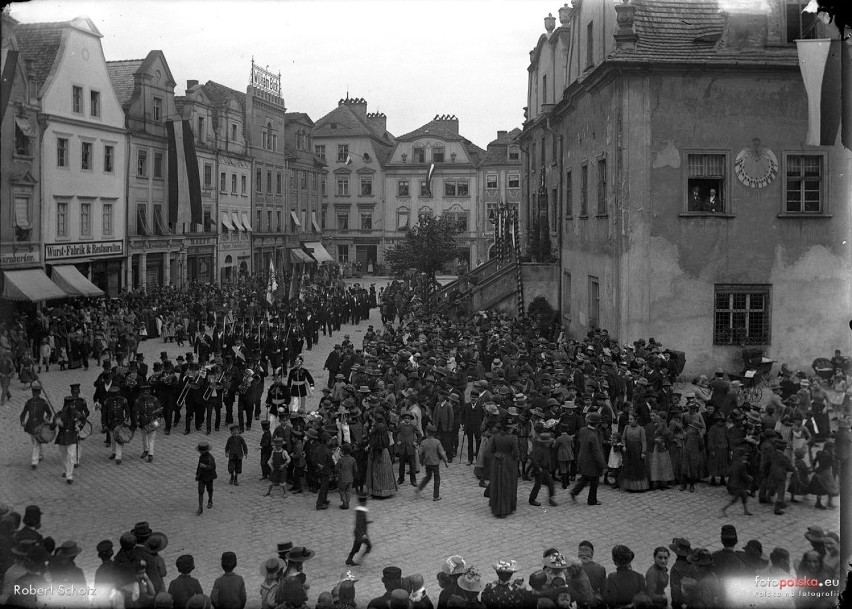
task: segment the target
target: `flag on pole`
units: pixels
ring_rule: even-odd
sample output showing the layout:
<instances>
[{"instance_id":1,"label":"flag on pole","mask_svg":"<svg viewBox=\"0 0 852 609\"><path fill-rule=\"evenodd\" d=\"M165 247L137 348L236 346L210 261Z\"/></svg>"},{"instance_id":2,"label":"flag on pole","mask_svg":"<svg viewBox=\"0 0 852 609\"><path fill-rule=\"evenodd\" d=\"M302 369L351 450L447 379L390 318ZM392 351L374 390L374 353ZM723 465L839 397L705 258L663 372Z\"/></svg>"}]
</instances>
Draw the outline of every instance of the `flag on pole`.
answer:
<instances>
[{"instance_id":1,"label":"flag on pole","mask_svg":"<svg viewBox=\"0 0 852 609\"><path fill-rule=\"evenodd\" d=\"M166 121L168 141L168 199L169 203L168 222L178 232L177 227L188 227L197 230L203 221L200 178L192 128L188 120Z\"/></svg>"},{"instance_id":2,"label":"flag on pole","mask_svg":"<svg viewBox=\"0 0 852 609\"><path fill-rule=\"evenodd\" d=\"M353 160L350 154L348 153L347 153L345 161L345 164L348 165L352 164Z\"/></svg>"},{"instance_id":3,"label":"flag on pole","mask_svg":"<svg viewBox=\"0 0 852 609\"><path fill-rule=\"evenodd\" d=\"M275 303L274 302L274 295L278 287L277 282L275 276L275 271L273 262L270 257L269 268L269 276L266 296L266 300L271 304Z\"/></svg>"},{"instance_id":4,"label":"flag on pole","mask_svg":"<svg viewBox=\"0 0 852 609\"><path fill-rule=\"evenodd\" d=\"M426 183L427 181L427 191L430 197L432 192L431 189L431 182L435 169L435 165L433 162L428 169Z\"/></svg>"},{"instance_id":5,"label":"flag on pole","mask_svg":"<svg viewBox=\"0 0 852 609\"><path fill-rule=\"evenodd\" d=\"M811 145L834 145L840 125L842 108L841 89L841 41L828 39L796 40L800 68L808 101L808 130L806 144Z\"/></svg>"}]
</instances>

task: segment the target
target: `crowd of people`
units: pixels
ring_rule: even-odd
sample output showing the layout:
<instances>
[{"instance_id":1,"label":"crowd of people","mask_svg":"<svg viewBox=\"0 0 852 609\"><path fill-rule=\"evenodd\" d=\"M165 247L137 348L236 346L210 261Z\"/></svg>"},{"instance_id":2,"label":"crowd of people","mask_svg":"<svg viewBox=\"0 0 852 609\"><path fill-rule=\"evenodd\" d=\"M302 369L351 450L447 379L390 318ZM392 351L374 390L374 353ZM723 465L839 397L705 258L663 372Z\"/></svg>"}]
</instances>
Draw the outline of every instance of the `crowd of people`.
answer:
<instances>
[{"instance_id":1,"label":"crowd of people","mask_svg":"<svg viewBox=\"0 0 852 609\"><path fill-rule=\"evenodd\" d=\"M120 300L66 306L0 333L0 355L25 382L27 361L44 330L72 348L69 362L87 366L96 352L105 367L95 383L93 401L117 465L129 433L141 431L146 460L152 461L159 427L168 435L184 417L184 433L219 431L222 409L229 429L228 469L231 484L238 485L246 450L240 434L258 420L263 429L259 466L272 491L316 493L316 510L329 509L329 491L337 490L342 510L357 496L355 544L345 563L354 565L357 552L371 547L366 528L366 498L392 498L407 478L421 493L431 483L433 500L440 501L441 467L466 462L496 518L510 517L517 509L519 480L533 480L527 503L538 507L542 486L551 505L557 505L559 484L573 503L588 488L586 504L597 507L600 482L630 492L694 491L697 484L726 487L730 497L722 512L739 502L747 515L749 497L772 505L777 516L813 494L816 509L833 509L839 472L850 453L850 391L840 355L829 380L782 366L767 403L748 403L739 380L729 380L721 370L678 390L684 356L652 339L621 345L604 330L593 330L581 340L568 339L556 326L538 327L533 321L482 312L464 321L428 312L428 290L394 281L379 293L330 278L301 286L298 299L267 301L268 281L260 278L231 286L193 286L126 294ZM776 547L765 560L760 540L751 540L738 552L736 531L722 530L723 552L713 554L680 538L647 554L654 561L645 576L632 570L633 552L620 544L611 549L616 571L608 576L592 566L593 545L585 541L575 561L554 550L545 552L542 570L518 583L511 560L497 562L497 583L484 587L484 574L453 556L440 576L438 606L567 606L594 607L661 606L710 607L730 605L720 580L730 576L795 576L821 580L843 577L837 533L810 528L807 539L813 545L794 566L786 549ZM39 465L44 427L58 428L55 440L64 450L66 482L73 483L78 431L91 414L77 387L56 414L42 398L36 381L20 419L33 438L32 468ZM152 604L165 591L158 559L159 587L146 557L150 539L127 534L119 541L127 566L115 587L131 607ZM300 560L287 548L270 574L263 606L301 607L307 549ZM324 361L324 378L303 368L300 353L345 322L359 323L380 305L383 327L368 326L360 346L345 335ZM431 607L421 577L385 571L387 594L377 607ZM19 576L43 577L57 548L45 548L30 571L30 550L14 552L20 531L12 513L2 521L9 540L0 550L5 560L20 557ZM216 466L206 439L198 443L198 515L212 505ZM172 362L165 351L150 371L135 347L145 337L190 344L192 351ZM176 608L209 601L189 598L192 556L177 559L183 597L172 596ZM354 584L349 577L326 600L329 606L354 605ZM108 336L98 350L72 347L74 335L93 336L100 329ZM795 606L830 606L830 597L801 596ZM224 573L233 572L236 557L222 555ZM323 393L315 410L307 403L318 385ZM678 557L669 573L667 562L671 552ZM212 599L215 607L235 606ZM151 587L141 576L143 562Z\"/></svg>"}]
</instances>

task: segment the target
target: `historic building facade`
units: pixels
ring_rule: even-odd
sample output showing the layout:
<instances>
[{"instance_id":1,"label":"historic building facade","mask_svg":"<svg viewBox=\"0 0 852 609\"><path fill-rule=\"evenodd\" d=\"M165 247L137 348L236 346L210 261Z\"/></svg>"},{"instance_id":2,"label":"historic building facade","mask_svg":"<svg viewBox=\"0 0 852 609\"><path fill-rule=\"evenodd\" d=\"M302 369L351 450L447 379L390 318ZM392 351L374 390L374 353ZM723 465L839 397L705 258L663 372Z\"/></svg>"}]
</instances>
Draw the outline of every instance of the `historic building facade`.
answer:
<instances>
[{"instance_id":1,"label":"historic building facade","mask_svg":"<svg viewBox=\"0 0 852 609\"><path fill-rule=\"evenodd\" d=\"M16 21L4 11L2 17L1 45L2 73L12 77L2 85L9 88L8 102L0 110L0 164L4 168L0 175L0 267L5 271L28 271L16 276L23 280L35 277L42 283L49 281L44 275L42 265L40 197L41 180L40 173L40 126L38 121L39 101L34 61L21 56L15 32ZM4 278L3 293L12 296L19 289L11 284L7 287ZM26 298L22 293L19 298Z\"/></svg>"},{"instance_id":2,"label":"historic building facade","mask_svg":"<svg viewBox=\"0 0 852 609\"><path fill-rule=\"evenodd\" d=\"M417 129L398 138L385 168L384 185L387 200L384 209L384 225L388 227L385 245L392 245L403 237L407 228L416 224L420 215L430 213L436 216L452 215L463 228L459 238L461 253L455 264L469 267L488 256L484 240L479 239L484 214L479 213L480 177L478 167L485 154L483 150L459 134L459 121L455 116L441 115Z\"/></svg>"},{"instance_id":3,"label":"historic building facade","mask_svg":"<svg viewBox=\"0 0 852 609\"><path fill-rule=\"evenodd\" d=\"M532 149L543 127L555 130L562 145L545 142L547 153L558 152L559 179L555 198L550 190L556 183L545 173L547 203L558 201L556 218L561 232L559 307L571 336L583 335L591 327L605 327L620 343L653 336L665 345L688 353L687 373L720 367L739 372L742 346L759 347L769 356L802 368L834 348L849 350L848 315L851 306L848 283L852 265L844 242L849 224L852 156L832 138L819 142L808 138L808 99L799 66L795 40L804 36L831 37L837 34L818 23L800 32L801 20L781 0L722 13L714 0L695 1L689 22L680 20L667 2L627 4L610 0L560 10L560 21L573 42L556 71L568 76L552 107L533 92L546 73L541 53L531 65L529 107L522 140L528 156L526 168L531 190L539 186L541 168L553 164ZM542 208L538 197L525 199L530 216Z\"/></svg>"},{"instance_id":4,"label":"historic building facade","mask_svg":"<svg viewBox=\"0 0 852 609\"><path fill-rule=\"evenodd\" d=\"M108 61L107 66L113 88L125 114L125 125L128 130L130 168L127 177L128 208L126 230L127 234L126 285L132 289L174 284L180 285L185 279L181 272L181 253L185 246L183 227L170 225L169 176L169 150L166 123L177 119L174 96L175 82L163 53L152 50L144 60Z\"/></svg>"},{"instance_id":5,"label":"historic building facade","mask_svg":"<svg viewBox=\"0 0 852 609\"><path fill-rule=\"evenodd\" d=\"M31 211L40 214L40 228L43 245L43 258L52 276L57 274L78 282L80 292L88 289L88 279L110 295L116 295L124 286L126 209L127 139L124 113L112 87L101 45L102 35L89 19L79 18L69 22L53 23L19 24L14 28L24 65L31 61L34 93L32 99L40 105L41 166L39 202Z\"/></svg>"},{"instance_id":6,"label":"historic building facade","mask_svg":"<svg viewBox=\"0 0 852 609\"><path fill-rule=\"evenodd\" d=\"M521 130L516 128L510 131L501 130L497 132L497 138L489 143L478 169L478 177L479 195L476 209L477 243L477 258L472 262L472 266L477 266L494 256L494 225L492 221L503 204L507 209L519 210L522 195L521 180L522 168L519 138Z\"/></svg>"},{"instance_id":7,"label":"historic building facade","mask_svg":"<svg viewBox=\"0 0 852 609\"><path fill-rule=\"evenodd\" d=\"M332 257L340 263L359 263L363 271L382 265L388 230L384 213L386 202L384 168L395 142L394 136L387 131L387 117L380 113L367 113L367 100L348 97L339 101L336 108L315 123L312 132L315 155L327 163L325 179L320 182L321 207L320 212L320 227L326 237L325 242Z\"/></svg>"}]
</instances>

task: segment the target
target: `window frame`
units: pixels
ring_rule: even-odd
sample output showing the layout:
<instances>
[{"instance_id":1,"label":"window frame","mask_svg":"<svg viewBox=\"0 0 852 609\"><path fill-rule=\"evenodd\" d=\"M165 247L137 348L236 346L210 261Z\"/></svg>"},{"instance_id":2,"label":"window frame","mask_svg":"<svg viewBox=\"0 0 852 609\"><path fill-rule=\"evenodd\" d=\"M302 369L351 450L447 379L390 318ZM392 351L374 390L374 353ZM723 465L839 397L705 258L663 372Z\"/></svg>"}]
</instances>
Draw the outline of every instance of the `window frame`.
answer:
<instances>
[{"instance_id":1,"label":"window frame","mask_svg":"<svg viewBox=\"0 0 852 609\"><path fill-rule=\"evenodd\" d=\"M136 176L138 178L149 178L148 161L148 151L144 148L137 148L136 169L137 167Z\"/></svg>"},{"instance_id":2,"label":"window frame","mask_svg":"<svg viewBox=\"0 0 852 609\"><path fill-rule=\"evenodd\" d=\"M72 85L72 113L75 114L82 115L84 112L83 103L83 87L75 85Z\"/></svg>"},{"instance_id":3,"label":"window frame","mask_svg":"<svg viewBox=\"0 0 852 609\"><path fill-rule=\"evenodd\" d=\"M404 180L397 180L397 197L410 197L410 181L406 179Z\"/></svg>"},{"instance_id":4,"label":"window frame","mask_svg":"<svg viewBox=\"0 0 852 609\"><path fill-rule=\"evenodd\" d=\"M349 144L338 144L337 162L345 162L347 157L349 154Z\"/></svg>"},{"instance_id":5,"label":"window frame","mask_svg":"<svg viewBox=\"0 0 852 609\"><path fill-rule=\"evenodd\" d=\"M220 172L219 185L219 193L227 193L227 172Z\"/></svg>"},{"instance_id":6,"label":"window frame","mask_svg":"<svg viewBox=\"0 0 852 609\"><path fill-rule=\"evenodd\" d=\"M507 177L507 188L513 190L519 190L521 187L521 177L519 173L510 173ZM513 187L512 182L516 182Z\"/></svg>"},{"instance_id":7,"label":"window frame","mask_svg":"<svg viewBox=\"0 0 852 609\"><path fill-rule=\"evenodd\" d=\"M581 198L580 203L579 218L588 218L588 162L584 160L581 166L581 188L580 196Z\"/></svg>"},{"instance_id":8,"label":"window frame","mask_svg":"<svg viewBox=\"0 0 852 609\"><path fill-rule=\"evenodd\" d=\"M781 14L783 21L783 27L781 28L783 44L795 45L797 39L814 39L819 37L818 28L819 19L815 13L804 13L803 10L808 3L808 0L783 0ZM789 19L792 12L789 8L794 7L798 18L797 31L795 32L792 40L789 38L791 33ZM805 20L810 21L810 25L805 27Z\"/></svg>"},{"instance_id":9,"label":"window frame","mask_svg":"<svg viewBox=\"0 0 852 609\"><path fill-rule=\"evenodd\" d=\"M485 186L486 190L495 190L499 189L499 174L495 173L490 173L485 175Z\"/></svg>"},{"instance_id":10,"label":"window frame","mask_svg":"<svg viewBox=\"0 0 852 609\"><path fill-rule=\"evenodd\" d=\"M235 173L231 173L231 193L232 195L236 195L238 191L237 190L237 174Z\"/></svg>"},{"instance_id":11,"label":"window frame","mask_svg":"<svg viewBox=\"0 0 852 609\"><path fill-rule=\"evenodd\" d=\"M731 164L732 160L730 150L709 148L684 148L685 161L682 165L683 169L683 201L681 215L686 216L711 217L730 217L734 215L730 197L732 179L734 175ZM701 210L689 210L691 190L690 180L702 180L706 181L721 180L721 185L717 190L720 196L723 209L720 213ZM721 177L709 176L691 176L690 167L690 156L708 156L710 155L724 156L723 168L725 173Z\"/></svg>"},{"instance_id":12,"label":"window frame","mask_svg":"<svg viewBox=\"0 0 852 609\"><path fill-rule=\"evenodd\" d=\"M86 172L92 172L94 165L94 143L87 141L81 141L81 171Z\"/></svg>"},{"instance_id":13,"label":"window frame","mask_svg":"<svg viewBox=\"0 0 852 609\"><path fill-rule=\"evenodd\" d=\"M587 24L586 29L586 64L585 69L593 68L595 64L594 59L594 20L590 20Z\"/></svg>"},{"instance_id":14,"label":"window frame","mask_svg":"<svg viewBox=\"0 0 852 609\"><path fill-rule=\"evenodd\" d=\"M456 180L449 179L445 179L444 182L445 191L444 194L445 197L451 197L455 198L457 195L457 185Z\"/></svg>"},{"instance_id":15,"label":"window frame","mask_svg":"<svg viewBox=\"0 0 852 609\"><path fill-rule=\"evenodd\" d=\"M398 208L396 213L397 219L396 230L404 232L410 228L410 222L411 218L410 209L406 208ZM401 223L401 219L403 216L405 219L405 224L404 227Z\"/></svg>"},{"instance_id":16,"label":"window frame","mask_svg":"<svg viewBox=\"0 0 852 609\"><path fill-rule=\"evenodd\" d=\"M112 203L103 203L102 208L102 236L112 236L113 234L114 204Z\"/></svg>"},{"instance_id":17,"label":"window frame","mask_svg":"<svg viewBox=\"0 0 852 609\"><path fill-rule=\"evenodd\" d=\"M162 111L163 102L163 98L155 96L153 96L152 107L152 116L153 120L158 121L162 121L163 114Z\"/></svg>"},{"instance_id":18,"label":"window frame","mask_svg":"<svg viewBox=\"0 0 852 609\"><path fill-rule=\"evenodd\" d=\"M597 159L597 210L596 217L606 217L608 214L607 187L607 159L605 156Z\"/></svg>"},{"instance_id":19,"label":"window frame","mask_svg":"<svg viewBox=\"0 0 852 609\"><path fill-rule=\"evenodd\" d=\"M359 226L360 230L365 231L373 231L373 213L370 211L363 211L363 210L359 212Z\"/></svg>"},{"instance_id":20,"label":"window frame","mask_svg":"<svg viewBox=\"0 0 852 609\"><path fill-rule=\"evenodd\" d=\"M92 237L92 200L80 201L80 236L90 238Z\"/></svg>"},{"instance_id":21,"label":"window frame","mask_svg":"<svg viewBox=\"0 0 852 609\"><path fill-rule=\"evenodd\" d=\"M271 170L267 170L266 175L266 194L270 194L270 196L273 192L272 183L272 172Z\"/></svg>"},{"instance_id":22,"label":"window frame","mask_svg":"<svg viewBox=\"0 0 852 609\"><path fill-rule=\"evenodd\" d=\"M276 171L276 195L283 195L283 175L281 171Z\"/></svg>"},{"instance_id":23,"label":"window frame","mask_svg":"<svg viewBox=\"0 0 852 609\"><path fill-rule=\"evenodd\" d=\"M100 118L102 113L101 98L100 91L96 90L90 90L90 116L96 118Z\"/></svg>"},{"instance_id":24,"label":"window frame","mask_svg":"<svg viewBox=\"0 0 852 609\"><path fill-rule=\"evenodd\" d=\"M317 144L314 148L316 148L314 152L316 156L323 160L326 160L326 146Z\"/></svg>"},{"instance_id":25,"label":"window frame","mask_svg":"<svg viewBox=\"0 0 852 609\"><path fill-rule=\"evenodd\" d=\"M426 150L424 146L415 146L413 148L412 159L414 163L422 164L426 162L425 158L426 158L425 152Z\"/></svg>"},{"instance_id":26,"label":"window frame","mask_svg":"<svg viewBox=\"0 0 852 609\"><path fill-rule=\"evenodd\" d=\"M795 150L782 151L782 188L781 209L778 217L799 218L830 217L828 196L830 192L829 186L830 174L828 169L829 157L827 151L817 150L809 151ZM788 206L789 182L788 171L790 157L816 157L820 158L819 195L819 211L789 211ZM804 195L806 191L802 188L801 208L805 205ZM800 182L805 182L805 175L800 176Z\"/></svg>"},{"instance_id":27,"label":"window frame","mask_svg":"<svg viewBox=\"0 0 852 609\"><path fill-rule=\"evenodd\" d=\"M211 163L207 163L205 162L203 166L203 188L212 190L213 186L212 181L212 173L213 167Z\"/></svg>"},{"instance_id":28,"label":"window frame","mask_svg":"<svg viewBox=\"0 0 852 609\"><path fill-rule=\"evenodd\" d=\"M762 346L771 344L772 334L772 284L714 284L713 311L713 346L731 346L738 347L744 344L749 346L758 345ZM753 339L749 338L749 330L752 320L750 315L758 313L764 315L764 321L760 336ZM746 335L737 335L734 326L734 314L742 314L745 325L744 330ZM752 309L751 304L753 295L760 295L763 300L762 307ZM744 308L736 308L734 300L738 296L745 297ZM728 315L728 328L719 327L720 315ZM728 308L722 308L718 306L722 295L728 295Z\"/></svg>"},{"instance_id":29,"label":"window frame","mask_svg":"<svg viewBox=\"0 0 852 609\"><path fill-rule=\"evenodd\" d=\"M570 169L566 171L565 182L566 189L565 190L565 219L568 220L573 219L573 171Z\"/></svg>"},{"instance_id":30,"label":"window frame","mask_svg":"<svg viewBox=\"0 0 852 609\"><path fill-rule=\"evenodd\" d=\"M337 230L342 231L349 231L349 212L337 211L336 215L337 219ZM341 222L342 217L346 221Z\"/></svg>"},{"instance_id":31,"label":"window frame","mask_svg":"<svg viewBox=\"0 0 852 609\"><path fill-rule=\"evenodd\" d=\"M335 196L342 197L346 197L350 196L349 179L349 175L338 175L336 179L336 192Z\"/></svg>"},{"instance_id":32,"label":"window frame","mask_svg":"<svg viewBox=\"0 0 852 609\"><path fill-rule=\"evenodd\" d=\"M66 200L56 201L56 233L57 239L65 239L69 238L68 214L69 212L69 201Z\"/></svg>"},{"instance_id":33,"label":"window frame","mask_svg":"<svg viewBox=\"0 0 852 609\"><path fill-rule=\"evenodd\" d=\"M153 156L153 162L152 177L155 179L164 179L165 174L164 171L164 162L165 158L164 154L160 151L155 150Z\"/></svg>"},{"instance_id":34,"label":"window frame","mask_svg":"<svg viewBox=\"0 0 852 609\"><path fill-rule=\"evenodd\" d=\"M427 180L420 180L420 198L432 198L432 193L429 188L429 184L428 184Z\"/></svg>"},{"instance_id":35,"label":"window frame","mask_svg":"<svg viewBox=\"0 0 852 609\"><path fill-rule=\"evenodd\" d=\"M241 195L243 196L247 196L247 177L245 174L241 174L240 177L240 181ZM279 193L280 195L280 190Z\"/></svg>"},{"instance_id":36,"label":"window frame","mask_svg":"<svg viewBox=\"0 0 852 609\"><path fill-rule=\"evenodd\" d=\"M258 166L255 171L255 180L256 186L255 193L263 193L263 178L262 169Z\"/></svg>"},{"instance_id":37,"label":"window frame","mask_svg":"<svg viewBox=\"0 0 852 609\"><path fill-rule=\"evenodd\" d=\"M372 187L373 183L373 178L370 174L370 176L361 176L359 181L360 185L359 191L361 196L366 197L370 197L374 196ZM367 187L365 193L365 186Z\"/></svg>"},{"instance_id":38,"label":"window frame","mask_svg":"<svg viewBox=\"0 0 852 609\"><path fill-rule=\"evenodd\" d=\"M70 143L69 138L61 137L57 137L56 152L56 163L58 168L68 169L70 165Z\"/></svg>"},{"instance_id":39,"label":"window frame","mask_svg":"<svg viewBox=\"0 0 852 609\"><path fill-rule=\"evenodd\" d=\"M588 275L587 310L587 327L600 327L600 281L599 277ZM591 315L594 309L595 315Z\"/></svg>"},{"instance_id":40,"label":"window frame","mask_svg":"<svg viewBox=\"0 0 852 609\"><path fill-rule=\"evenodd\" d=\"M446 148L443 146L439 146L431 148L431 163L444 163L446 156Z\"/></svg>"}]
</instances>

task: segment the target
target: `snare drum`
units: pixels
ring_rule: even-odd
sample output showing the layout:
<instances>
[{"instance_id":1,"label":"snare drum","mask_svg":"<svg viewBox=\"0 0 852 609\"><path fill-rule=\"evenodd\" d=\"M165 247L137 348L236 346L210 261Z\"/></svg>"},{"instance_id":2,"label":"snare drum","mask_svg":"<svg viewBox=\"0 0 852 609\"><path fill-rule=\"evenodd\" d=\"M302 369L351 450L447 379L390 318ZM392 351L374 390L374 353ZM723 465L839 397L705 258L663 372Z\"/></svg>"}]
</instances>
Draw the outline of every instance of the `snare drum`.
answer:
<instances>
[{"instance_id":1,"label":"snare drum","mask_svg":"<svg viewBox=\"0 0 852 609\"><path fill-rule=\"evenodd\" d=\"M58 431L56 428L51 428L51 425L47 423L42 423L36 427L34 433L32 434L40 444L45 444L52 443L56 438Z\"/></svg>"},{"instance_id":2,"label":"snare drum","mask_svg":"<svg viewBox=\"0 0 852 609\"><path fill-rule=\"evenodd\" d=\"M159 428L159 421L155 419L150 423L144 426L145 433L149 433L155 431Z\"/></svg>"},{"instance_id":3,"label":"snare drum","mask_svg":"<svg viewBox=\"0 0 852 609\"><path fill-rule=\"evenodd\" d=\"M113 434L115 441L119 444L127 444L131 441L134 436L134 431L129 426L125 425L119 425L114 429Z\"/></svg>"},{"instance_id":4,"label":"snare drum","mask_svg":"<svg viewBox=\"0 0 852 609\"><path fill-rule=\"evenodd\" d=\"M92 424L88 421L84 421L79 424L78 431L78 440L82 441L89 437L92 434L93 430Z\"/></svg>"}]
</instances>

